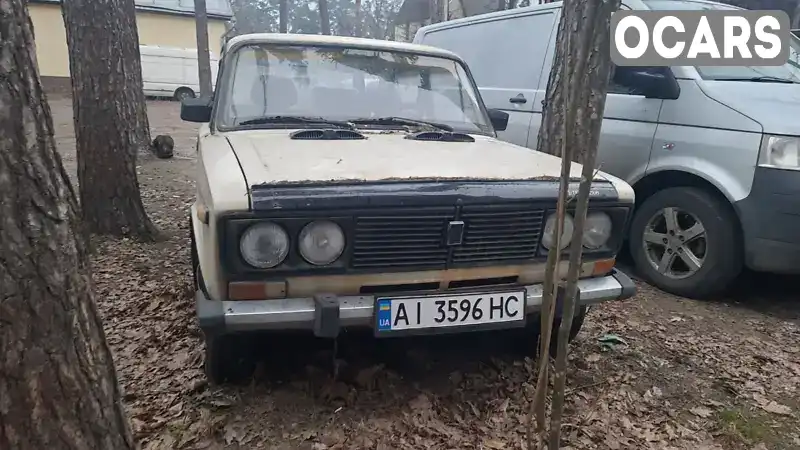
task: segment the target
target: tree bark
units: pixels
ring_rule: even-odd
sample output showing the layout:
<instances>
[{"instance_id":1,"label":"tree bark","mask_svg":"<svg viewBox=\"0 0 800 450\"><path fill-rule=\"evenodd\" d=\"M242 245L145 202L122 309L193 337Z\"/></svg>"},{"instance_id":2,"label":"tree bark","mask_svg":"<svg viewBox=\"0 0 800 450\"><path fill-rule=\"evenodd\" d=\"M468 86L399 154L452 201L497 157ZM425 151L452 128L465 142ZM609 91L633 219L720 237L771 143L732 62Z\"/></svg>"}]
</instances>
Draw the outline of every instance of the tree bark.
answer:
<instances>
[{"instance_id":1,"label":"tree bark","mask_svg":"<svg viewBox=\"0 0 800 450\"><path fill-rule=\"evenodd\" d=\"M563 311L559 332L550 427L549 446L551 450L559 448L561 419L563 407L568 339L575 308L578 272L581 260L583 229L587 212L589 188L594 177L596 154L611 67L609 50L610 46L610 15L619 8L619 0L566 0L563 5L554 60L549 79L538 144L537 149L561 157L563 167L569 167L572 160L584 164L576 209ZM544 403L539 384L546 384L546 379L541 383L541 372L534 404L539 432L544 432ZM550 294L549 287L557 288L558 276L548 275L545 281L545 298ZM568 170L562 170L561 191L569 184ZM542 329L553 327L551 319L542 317ZM543 299L543 310L546 304L552 310L552 297ZM549 344L549 335L543 330L542 340ZM543 343L541 352L546 355L547 348ZM548 266L547 271L552 274L552 268ZM546 362L543 366L546 375Z\"/></svg>"},{"instance_id":2,"label":"tree bark","mask_svg":"<svg viewBox=\"0 0 800 450\"><path fill-rule=\"evenodd\" d=\"M288 33L288 0L279 0L279 33Z\"/></svg>"},{"instance_id":3,"label":"tree bark","mask_svg":"<svg viewBox=\"0 0 800 450\"><path fill-rule=\"evenodd\" d=\"M78 202L55 147L52 119L37 71L31 22L23 0L0 0L0 296L0 448L17 450L64 449L133 449L134 445L121 402L121 396L111 356L94 302L86 246L79 229Z\"/></svg>"},{"instance_id":4,"label":"tree bark","mask_svg":"<svg viewBox=\"0 0 800 450\"><path fill-rule=\"evenodd\" d=\"M115 235L132 235L147 239L153 238L157 233L142 204L136 170L136 160L139 152L149 151L150 134L142 83L140 56L133 0L65 0L62 5L68 44L77 153L79 189L83 221L90 232Z\"/></svg>"},{"instance_id":5,"label":"tree bark","mask_svg":"<svg viewBox=\"0 0 800 450\"><path fill-rule=\"evenodd\" d=\"M611 69L610 54L610 13L619 9L620 0L611 0L605 3L598 0L567 0L564 4L558 32L557 45L548 85L537 149L560 157L564 136L572 140L572 144L577 150L573 155L573 161L582 162L590 149L596 149ZM586 16L590 12L594 15Z\"/></svg>"},{"instance_id":6,"label":"tree bark","mask_svg":"<svg viewBox=\"0 0 800 450\"><path fill-rule=\"evenodd\" d=\"M320 23L321 33L324 35L331 35L330 19L327 0L319 0L318 3L320 18ZM360 25L356 24L357 28Z\"/></svg>"},{"instance_id":7,"label":"tree bark","mask_svg":"<svg viewBox=\"0 0 800 450\"><path fill-rule=\"evenodd\" d=\"M196 33L198 60L198 77L200 89L200 96L203 98L210 98L212 93L212 88L211 71L209 49L208 24L206 0L194 0Z\"/></svg>"}]
</instances>

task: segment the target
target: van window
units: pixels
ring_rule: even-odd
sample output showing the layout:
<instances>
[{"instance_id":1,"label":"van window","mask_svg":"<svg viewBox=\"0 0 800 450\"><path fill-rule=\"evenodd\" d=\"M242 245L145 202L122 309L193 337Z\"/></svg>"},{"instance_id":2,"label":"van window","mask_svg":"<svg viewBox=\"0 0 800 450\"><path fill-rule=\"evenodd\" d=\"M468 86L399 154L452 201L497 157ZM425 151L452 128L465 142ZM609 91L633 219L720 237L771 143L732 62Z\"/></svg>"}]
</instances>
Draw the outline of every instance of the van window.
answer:
<instances>
[{"instance_id":1,"label":"van window","mask_svg":"<svg viewBox=\"0 0 800 450\"><path fill-rule=\"evenodd\" d=\"M553 12L544 13L471 24L432 32L425 35L423 40L424 44L443 48L455 52L466 61L478 85L482 87L493 87L529 89L537 89L542 72L542 65L546 54L555 16Z\"/></svg>"},{"instance_id":2,"label":"van window","mask_svg":"<svg viewBox=\"0 0 800 450\"><path fill-rule=\"evenodd\" d=\"M696 68L701 77L706 80L735 81L768 81L796 83L800 83L800 41L795 35L789 35L790 53L788 62L782 66L697 66ZM645 0L644 2L651 10L743 10L732 5L694 2L689 0Z\"/></svg>"}]
</instances>

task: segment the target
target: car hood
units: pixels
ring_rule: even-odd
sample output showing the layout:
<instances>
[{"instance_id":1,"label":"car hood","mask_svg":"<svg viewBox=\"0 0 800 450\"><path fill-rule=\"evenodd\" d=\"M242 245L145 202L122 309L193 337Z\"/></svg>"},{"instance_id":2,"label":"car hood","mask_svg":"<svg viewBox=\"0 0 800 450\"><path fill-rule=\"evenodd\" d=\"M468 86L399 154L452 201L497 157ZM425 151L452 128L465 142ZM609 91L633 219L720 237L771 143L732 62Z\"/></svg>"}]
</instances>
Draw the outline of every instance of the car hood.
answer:
<instances>
[{"instance_id":1,"label":"car hood","mask_svg":"<svg viewBox=\"0 0 800 450\"><path fill-rule=\"evenodd\" d=\"M705 81L702 85L703 91L710 97L751 118L760 124L764 133L800 136L800 84L717 81Z\"/></svg>"},{"instance_id":2,"label":"car hood","mask_svg":"<svg viewBox=\"0 0 800 450\"><path fill-rule=\"evenodd\" d=\"M239 160L248 185L320 184L333 182L356 183L390 181L459 180L514 180L559 179L561 167L560 158L477 134L474 143L419 141L405 139L405 133L369 133L366 140L291 140L287 130L232 131L226 135ZM580 176L581 166L573 163L571 174L575 179ZM608 178L598 172L597 179Z\"/></svg>"}]
</instances>

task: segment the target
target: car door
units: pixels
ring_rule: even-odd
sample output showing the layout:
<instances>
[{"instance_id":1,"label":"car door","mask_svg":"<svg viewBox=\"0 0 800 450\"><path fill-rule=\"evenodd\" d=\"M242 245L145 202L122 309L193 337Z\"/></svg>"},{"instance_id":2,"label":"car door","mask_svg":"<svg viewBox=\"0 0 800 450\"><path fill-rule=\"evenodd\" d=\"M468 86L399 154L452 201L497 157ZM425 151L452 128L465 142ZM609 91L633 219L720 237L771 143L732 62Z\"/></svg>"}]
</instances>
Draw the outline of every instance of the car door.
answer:
<instances>
[{"instance_id":1,"label":"car door","mask_svg":"<svg viewBox=\"0 0 800 450\"><path fill-rule=\"evenodd\" d=\"M542 69L550 40L554 40L557 10L553 9L530 11L511 16L507 15L431 31L424 36L423 43L450 50L462 57L468 64L487 108L503 110L510 115L507 130L497 132L500 139L522 146L528 145L529 130L537 87L543 74Z\"/></svg>"},{"instance_id":2,"label":"car door","mask_svg":"<svg viewBox=\"0 0 800 450\"><path fill-rule=\"evenodd\" d=\"M661 107L664 101L660 99L646 98L635 89L617 84L612 80L609 85L598 148L597 164L602 170L632 183L644 176L649 161Z\"/></svg>"}]
</instances>

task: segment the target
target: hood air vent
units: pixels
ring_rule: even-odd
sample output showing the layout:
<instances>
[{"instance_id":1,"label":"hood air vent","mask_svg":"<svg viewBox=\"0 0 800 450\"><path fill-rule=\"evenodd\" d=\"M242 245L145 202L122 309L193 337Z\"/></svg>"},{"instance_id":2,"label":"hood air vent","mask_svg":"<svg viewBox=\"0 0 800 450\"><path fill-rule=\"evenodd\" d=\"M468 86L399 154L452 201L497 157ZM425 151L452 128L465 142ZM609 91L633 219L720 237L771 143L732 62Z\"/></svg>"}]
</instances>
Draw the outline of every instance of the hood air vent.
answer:
<instances>
[{"instance_id":1,"label":"hood air vent","mask_svg":"<svg viewBox=\"0 0 800 450\"><path fill-rule=\"evenodd\" d=\"M290 133L290 138L294 140L363 140L367 137L357 131L337 129L310 129L308 130L301 130Z\"/></svg>"},{"instance_id":2,"label":"hood air vent","mask_svg":"<svg viewBox=\"0 0 800 450\"><path fill-rule=\"evenodd\" d=\"M475 142L474 138L467 134L455 132L441 131L427 131L425 132L420 132L406 135L406 139L425 141L452 142Z\"/></svg>"}]
</instances>

